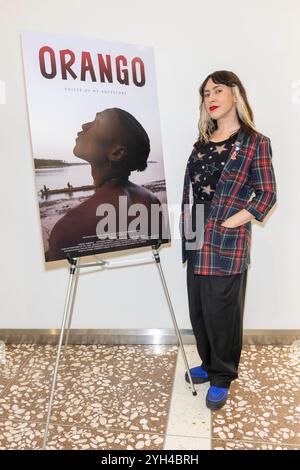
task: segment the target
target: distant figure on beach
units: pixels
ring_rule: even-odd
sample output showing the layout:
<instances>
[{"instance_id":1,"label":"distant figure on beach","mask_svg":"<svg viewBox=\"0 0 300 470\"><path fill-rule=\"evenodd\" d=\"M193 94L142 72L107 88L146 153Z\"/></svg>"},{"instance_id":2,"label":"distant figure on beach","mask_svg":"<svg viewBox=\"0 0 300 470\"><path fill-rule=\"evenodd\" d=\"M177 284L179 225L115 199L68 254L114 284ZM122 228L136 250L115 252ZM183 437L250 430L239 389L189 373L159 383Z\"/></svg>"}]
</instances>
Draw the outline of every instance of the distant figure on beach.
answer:
<instances>
[{"instance_id":1,"label":"distant figure on beach","mask_svg":"<svg viewBox=\"0 0 300 470\"><path fill-rule=\"evenodd\" d=\"M160 201L148 189L130 182L129 177L132 171L144 171L147 167L147 161L150 151L150 141L146 131L133 115L124 110L117 108L111 108L97 113L94 121L82 124L82 131L78 132L75 146L73 150L74 155L88 162L91 166L91 172L96 190L91 197L74 208L70 209L53 227L49 240L49 250L46 255L48 261L66 258L66 252L72 252L76 254L76 249L79 244L99 240L95 236L98 222L107 216L96 215L97 208L102 204L112 204L117 214L114 234L124 232L124 227L119 230L119 210L123 214L132 204L139 203L144 205L147 209L148 227L147 238L154 234L150 234L151 224L151 208L153 204L161 206ZM126 217L128 223L125 229L128 234L128 224L140 214ZM120 206L119 196L125 196L126 208ZM162 227L162 218L158 227ZM74 250L65 250L73 246ZM117 238L115 246L119 246ZM81 252L81 257L85 254Z\"/></svg>"},{"instance_id":2,"label":"distant figure on beach","mask_svg":"<svg viewBox=\"0 0 300 470\"><path fill-rule=\"evenodd\" d=\"M69 189L73 188L73 187L68 181L67 186Z\"/></svg>"},{"instance_id":3,"label":"distant figure on beach","mask_svg":"<svg viewBox=\"0 0 300 470\"><path fill-rule=\"evenodd\" d=\"M46 185L43 186L43 191L45 192L49 191L49 188L46 187Z\"/></svg>"}]
</instances>

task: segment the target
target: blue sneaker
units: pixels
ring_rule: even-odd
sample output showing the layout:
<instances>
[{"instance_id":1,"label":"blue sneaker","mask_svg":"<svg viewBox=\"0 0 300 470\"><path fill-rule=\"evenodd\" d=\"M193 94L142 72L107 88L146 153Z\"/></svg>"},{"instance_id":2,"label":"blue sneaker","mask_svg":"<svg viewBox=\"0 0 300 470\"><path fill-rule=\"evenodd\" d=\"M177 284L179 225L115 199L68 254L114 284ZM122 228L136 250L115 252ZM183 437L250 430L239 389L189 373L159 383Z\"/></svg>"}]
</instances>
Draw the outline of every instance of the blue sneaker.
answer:
<instances>
[{"instance_id":1,"label":"blue sneaker","mask_svg":"<svg viewBox=\"0 0 300 470\"><path fill-rule=\"evenodd\" d=\"M189 369L192 378L192 382L195 384L199 384L204 383L209 381L209 377L207 372L200 366ZM186 382L190 383L189 377L187 371L185 374L185 378Z\"/></svg>"},{"instance_id":2,"label":"blue sneaker","mask_svg":"<svg viewBox=\"0 0 300 470\"><path fill-rule=\"evenodd\" d=\"M207 393L206 400L206 405L211 411L217 410L221 408L225 405L228 395L228 388L222 388L215 386L211 386L208 391Z\"/></svg>"}]
</instances>

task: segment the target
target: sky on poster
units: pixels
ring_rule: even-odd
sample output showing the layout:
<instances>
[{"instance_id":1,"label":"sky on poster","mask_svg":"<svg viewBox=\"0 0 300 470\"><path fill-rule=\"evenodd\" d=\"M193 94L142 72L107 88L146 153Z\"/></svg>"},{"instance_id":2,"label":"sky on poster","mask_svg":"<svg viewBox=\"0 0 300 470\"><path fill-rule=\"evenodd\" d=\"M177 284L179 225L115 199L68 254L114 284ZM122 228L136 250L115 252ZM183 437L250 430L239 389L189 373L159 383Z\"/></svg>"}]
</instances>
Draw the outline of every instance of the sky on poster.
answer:
<instances>
[{"instance_id":1,"label":"sky on poster","mask_svg":"<svg viewBox=\"0 0 300 470\"><path fill-rule=\"evenodd\" d=\"M23 53L31 134L34 158L54 158L76 163L80 161L72 152L77 134L81 129L83 123L93 121L97 112L113 107L118 107L124 109L134 115L147 131L151 144L151 151L149 159L159 161L156 170L160 178L164 178L159 113L157 99L153 49L149 47L126 44L94 39L35 32L22 32ZM113 65L115 56L123 55L127 58L130 84L126 86L117 82L115 69L113 66L114 83L101 83L97 69L97 53L111 55ZM57 71L56 78L48 79L41 75L38 58L39 49L45 45L50 46L55 52ZM77 75L76 80L69 76L68 80L62 80L59 56L59 50L70 49L76 54L76 61L71 67ZM80 60L82 51L89 51L92 58L97 81L93 82L88 72L85 82L80 81ZM132 82L131 61L136 56L141 58L145 65L146 84L142 87L138 87ZM50 72L50 64L46 62L46 67Z\"/></svg>"}]
</instances>

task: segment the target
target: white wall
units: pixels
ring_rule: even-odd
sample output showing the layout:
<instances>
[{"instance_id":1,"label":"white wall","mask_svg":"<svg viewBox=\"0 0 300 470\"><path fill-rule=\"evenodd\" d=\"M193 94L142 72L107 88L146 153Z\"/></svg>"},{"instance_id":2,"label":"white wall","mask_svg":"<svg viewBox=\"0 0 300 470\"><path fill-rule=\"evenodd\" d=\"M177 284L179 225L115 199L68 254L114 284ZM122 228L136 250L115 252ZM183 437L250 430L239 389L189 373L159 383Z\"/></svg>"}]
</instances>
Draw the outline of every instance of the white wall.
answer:
<instances>
[{"instance_id":1,"label":"white wall","mask_svg":"<svg viewBox=\"0 0 300 470\"><path fill-rule=\"evenodd\" d=\"M246 1L234 0L208 2L200 0L177 1L113 0L0 0L0 79L6 83L6 104L0 104L1 134L0 144L1 166L1 306L0 328L56 328L60 325L69 271L62 262L51 268L44 264L37 203L35 196L33 169L20 40L20 30L60 33L154 46L168 196L170 205L180 202L185 165L197 133L198 107L198 86L210 72L220 69L232 70L239 76L246 87L258 130L271 138L278 189L278 203L265 224L253 223L252 263L249 269L245 315L245 328L280 329L299 328L299 164L300 82L299 28L300 4L297 0L250 0ZM73 327L78 328L168 328L172 326L155 264L146 266L81 275ZM180 240L174 240L171 247L161 249L161 258L180 328L189 328L185 275L185 269L181 265Z\"/></svg>"}]
</instances>

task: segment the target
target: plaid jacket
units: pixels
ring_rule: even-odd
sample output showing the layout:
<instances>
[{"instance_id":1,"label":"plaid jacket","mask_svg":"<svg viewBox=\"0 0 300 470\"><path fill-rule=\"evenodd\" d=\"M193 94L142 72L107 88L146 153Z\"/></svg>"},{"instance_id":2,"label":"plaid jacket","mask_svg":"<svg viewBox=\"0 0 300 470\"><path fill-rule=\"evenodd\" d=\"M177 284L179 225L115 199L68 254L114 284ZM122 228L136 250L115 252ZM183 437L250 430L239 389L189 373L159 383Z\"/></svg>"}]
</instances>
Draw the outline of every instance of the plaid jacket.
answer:
<instances>
[{"instance_id":1,"label":"plaid jacket","mask_svg":"<svg viewBox=\"0 0 300 470\"><path fill-rule=\"evenodd\" d=\"M195 259L194 274L209 275L230 275L243 272L250 262L251 232L251 221L235 228L222 227L221 223L234 214L243 209L248 211L259 221L263 221L269 211L276 201L276 184L272 161L272 151L270 139L258 132L250 136L240 129L236 140L230 152L218 182L211 202L210 211L204 229L204 241L196 248L197 252ZM191 207L190 200L191 180L189 168L190 156L186 167L181 210L180 226L182 241L182 263L187 260L187 227L190 223L190 212ZM255 195L251 198L254 190Z\"/></svg>"}]
</instances>

